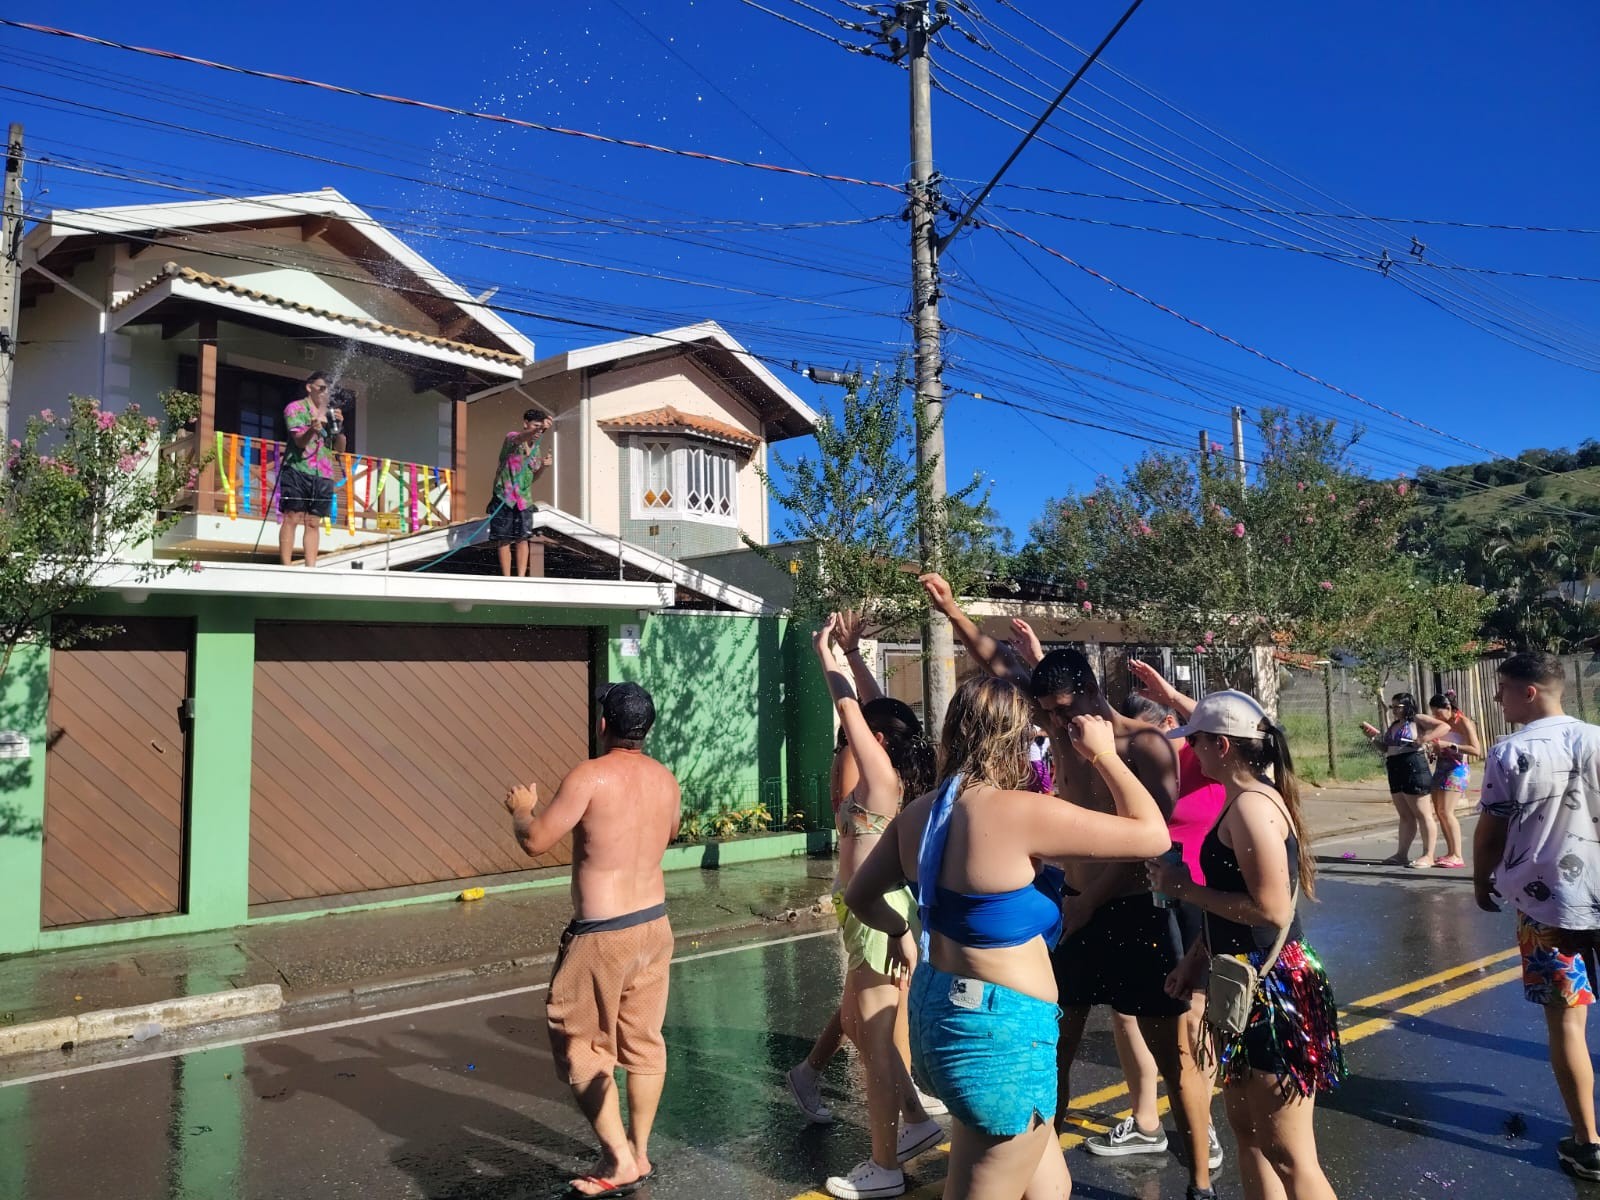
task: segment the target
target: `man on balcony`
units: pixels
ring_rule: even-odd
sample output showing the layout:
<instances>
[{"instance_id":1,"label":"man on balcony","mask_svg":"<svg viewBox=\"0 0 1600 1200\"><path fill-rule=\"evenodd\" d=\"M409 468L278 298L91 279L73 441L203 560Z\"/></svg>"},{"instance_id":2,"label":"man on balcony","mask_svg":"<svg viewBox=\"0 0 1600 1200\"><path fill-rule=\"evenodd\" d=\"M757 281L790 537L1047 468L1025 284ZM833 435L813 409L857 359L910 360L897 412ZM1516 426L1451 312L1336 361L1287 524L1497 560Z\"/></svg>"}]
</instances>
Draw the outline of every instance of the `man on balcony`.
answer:
<instances>
[{"instance_id":1,"label":"man on balcony","mask_svg":"<svg viewBox=\"0 0 1600 1200\"><path fill-rule=\"evenodd\" d=\"M279 541L280 561L285 567L292 564L296 527L303 527L304 565L309 568L316 565L320 539L320 521L330 516L337 481L341 475L336 454L342 453L347 445L338 408L330 408L330 383L327 374L317 370L305 380L305 397L288 405L284 411L288 434L287 454L278 481L281 520Z\"/></svg>"},{"instance_id":2,"label":"man on balcony","mask_svg":"<svg viewBox=\"0 0 1600 1200\"><path fill-rule=\"evenodd\" d=\"M552 455L542 452L542 439L554 423L545 411L535 407L523 413L523 428L508 433L503 441L490 506L490 540L497 544L501 576L525 577L529 575L532 526L532 494L535 478L552 463ZM515 551L515 571L513 567L513 547Z\"/></svg>"}]
</instances>

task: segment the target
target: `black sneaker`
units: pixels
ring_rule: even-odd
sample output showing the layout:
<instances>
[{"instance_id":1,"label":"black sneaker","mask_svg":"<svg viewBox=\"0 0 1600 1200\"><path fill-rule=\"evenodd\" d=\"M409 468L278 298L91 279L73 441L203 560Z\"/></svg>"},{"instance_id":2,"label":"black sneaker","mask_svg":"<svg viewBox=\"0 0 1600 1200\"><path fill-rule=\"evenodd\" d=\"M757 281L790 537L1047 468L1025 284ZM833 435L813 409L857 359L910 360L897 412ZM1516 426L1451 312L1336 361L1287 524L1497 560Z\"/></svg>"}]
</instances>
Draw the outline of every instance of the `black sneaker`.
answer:
<instances>
[{"instance_id":1,"label":"black sneaker","mask_svg":"<svg viewBox=\"0 0 1600 1200\"><path fill-rule=\"evenodd\" d=\"M1578 1178L1594 1181L1600 1181L1600 1143L1579 1143L1574 1138L1569 1137L1560 1139L1558 1145L1558 1158L1563 1168Z\"/></svg>"},{"instance_id":2,"label":"black sneaker","mask_svg":"<svg viewBox=\"0 0 1600 1200\"><path fill-rule=\"evenodd\" d=\"M1200 1188L1192 1183L1186 1189L1186 1200L1219 1200L1216 1191L1211 1188Z\"/></svg>"}]
</instances>

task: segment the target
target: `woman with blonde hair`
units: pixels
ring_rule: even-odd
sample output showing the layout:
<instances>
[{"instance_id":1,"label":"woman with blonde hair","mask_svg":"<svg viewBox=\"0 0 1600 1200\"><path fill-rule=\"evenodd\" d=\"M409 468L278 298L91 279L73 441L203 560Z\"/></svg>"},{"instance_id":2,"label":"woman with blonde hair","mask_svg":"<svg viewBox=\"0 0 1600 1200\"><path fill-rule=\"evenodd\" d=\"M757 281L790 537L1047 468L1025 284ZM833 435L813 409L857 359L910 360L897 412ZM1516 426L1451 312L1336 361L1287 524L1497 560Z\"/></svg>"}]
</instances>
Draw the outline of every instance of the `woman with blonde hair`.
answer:
<instances>
[{"instance_id":1,"label":"woman with blonde hair","mask_svg":"<svg viewBox=\"0 0 1600 1200\"><path fill-rule=\"evenodd\" d=\"M1241 973L1238 960L1227 966L1228 979L1248 978L1247 1012L1219 1011L1219 990L1212 985L1206 1021L1217 1060L1227 1116L1237 1141L1239 1169L1245 1200L1336 1200L1318 1161L1313 1125L1314 1097L1335 1087L1345 1074L1332 992L1318 957L1303 937L1297 910L1298 897L1314 898L1314 870L1286 736L1250 695L1228 690L1207 695L1172 736L1186 738L1206 774L1226 788L1226 806L1200 848L1206 885L1196 884L1186 864L1148 863L1151 886L1205 912L1204 932L1167 983L1170 994L1188 996L1226 956L1248 963L1250 973Z\"/></svg>"},{"instance_id":2,"label":"woman with blonde hair","mask_svg":"<svg viewBox=\"0 0 1600 1200\"><path fill-rule=\"evenodd\" d=\"M1072 747L1104 780L1115 802L1115 815L1087 810L1029 790L1033 710L1029 698L1008 679L976 674L960 686L944 719L938 789L915 800L897 817L846 889L846 902L864 923L888 934L896 970L902 977L917 959L912 927L889 899L915 880L925 949L911 982L912 1053L917 1069L949 1107L953 1120L945 1200L1067 1200L1072 1180L1055 1138L1057 991L1048 951L1060 934L1062 873L1056 863L1079 860L1131 860L1162 853L1169 843L1160 808L1118 754L1110 722L1095 716L1076 716L1068 728Z\"/></svg>"}]
</instances>

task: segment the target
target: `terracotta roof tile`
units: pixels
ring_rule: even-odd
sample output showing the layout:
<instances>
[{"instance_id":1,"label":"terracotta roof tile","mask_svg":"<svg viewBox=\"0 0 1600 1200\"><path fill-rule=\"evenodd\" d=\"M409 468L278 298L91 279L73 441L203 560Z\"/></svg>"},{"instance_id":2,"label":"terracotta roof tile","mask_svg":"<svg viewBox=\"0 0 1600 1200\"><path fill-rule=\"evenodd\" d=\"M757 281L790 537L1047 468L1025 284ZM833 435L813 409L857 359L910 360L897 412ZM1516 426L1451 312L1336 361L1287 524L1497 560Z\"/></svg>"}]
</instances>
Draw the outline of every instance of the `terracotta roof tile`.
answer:
<instances>
[{"instance_id":1,"label":"terracotta roof tile","mask_svg":"<svg viewBox=\"0 0 1600 1200\"><path fill-rule=\"evenodd\" d=\"M670 406L666 406L637 413L613 417L599 422L601 429L673 433L688 433L734 445L746 449L753 449L760 444L761 439L745 430L710 418L684 413Z\"/></svg>"},{"instance_id":2,"label":"terracotta roof tile","mask_svg":"<svg viewBox=\"0 0 1600 1200\"><path fill-rule=\"evenodd\" d=\"M522 356L433 335L290 300L243 286L216 276L168 261L158 273L112 305L112 311L117 311L171 277L309 315L334 320L361 328L408 340L448 349L511 365L522 365L527 361Z\"/></svg>"}]
</instances>

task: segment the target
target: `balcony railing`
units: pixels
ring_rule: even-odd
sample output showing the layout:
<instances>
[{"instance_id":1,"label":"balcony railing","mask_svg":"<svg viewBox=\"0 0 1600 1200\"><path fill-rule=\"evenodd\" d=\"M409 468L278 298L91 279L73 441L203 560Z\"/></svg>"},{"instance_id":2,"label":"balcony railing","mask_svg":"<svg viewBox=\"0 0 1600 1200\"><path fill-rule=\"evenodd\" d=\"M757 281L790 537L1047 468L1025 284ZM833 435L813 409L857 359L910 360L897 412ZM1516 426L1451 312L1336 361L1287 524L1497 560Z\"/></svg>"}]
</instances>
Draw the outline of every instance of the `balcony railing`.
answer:
<instances>
[{"instance_id":1,"label":"balcony railing","mask_svg":"<svg viewBox=\"0 0 1600 1200\"><path fill-rule=\"evenodd\" d=\"M343 478L337 483L331 516L324 521L325 528L380 533L410 533L451 524L453 478L450 469L349 453L335 455L343 469ZM277 481L287 447L281 442L219 432L215 436L211 491L201 493L198 479L194 490L184 493L180 505L185 512L205 510L234 519L276 519L279 513ZM180 434L163 451L177 461L197 462L195 433Z\"/></svg>"}]
</instances>

